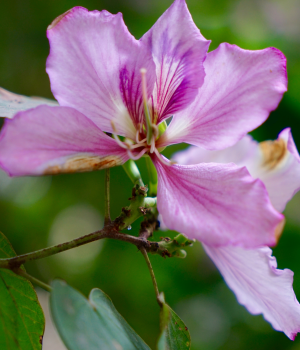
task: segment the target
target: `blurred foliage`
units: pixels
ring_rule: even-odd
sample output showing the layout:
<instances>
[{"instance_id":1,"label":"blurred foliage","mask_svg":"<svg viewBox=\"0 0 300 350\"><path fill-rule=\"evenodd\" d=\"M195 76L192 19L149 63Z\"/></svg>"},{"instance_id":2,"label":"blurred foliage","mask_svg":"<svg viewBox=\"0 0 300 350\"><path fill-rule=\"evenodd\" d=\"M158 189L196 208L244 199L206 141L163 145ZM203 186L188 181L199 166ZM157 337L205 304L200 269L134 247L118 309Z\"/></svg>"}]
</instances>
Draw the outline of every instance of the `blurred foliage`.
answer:
<instances>
[{"instance_id":1,"label":"blurred foliage","mask_svg":"<svg viewBox=\"0 0 300 350\"><path fill-rule=\"evenodd\" d=\"M186 259L163 259L159 256L151 257L160 290L165 292L167 301L190 328L193 350L225 350L300 349L300 338L292 342L282 333L274 331L260 316L252 316L239 304L197 242L190 250ZM53 177L10 179L0 172L0 229L8 237L17 253L23 253L44 247L55 242L91 232L102 224L104 210L104 172L95 172L83 174L63 175ZM273 112L265 124L252 133L257 140L274 139L285 126L291 126L296 144L300 145L299 123L300 119L300 24L300 0L186 0L195 22L205 37L212 40L211 49L216 48L223 40L246 49L260 49L271 46L281 49L287 57L288 65L289 91L285 95L278 109ZM20 94L52 97L48 78L45 72L45 63L49 50L45 30L54 18L74 6L84 6L90 10L105 9L113 13L122 12L129 30L138 38L143 35L170 4L172 0L53 0L49 1L31 0L13 0L2 2L0 16L1 29L0 44L0 86ZM159 312L147 267L136 248L122 242L106 241L96 248L78 248L71 258L68 253L27 264L27 271L45 281L49 281L55 277L66 279L68 283L87 295L92 288L99 287L111 297L116 307L129 323L152 348L155 344L159 331ZM280 268L291 268L295 273L294 289L300 299L300 221L299 216L300 196L296 196L286 209L287 224L279 245L274 250ZM112 217L117 217L122 206L127 206L131 191L131 183L121 168L114 168L111 172ZM147 184L146 167L143 159L137 162ZM164 150L167 157L180 146L174 146ZM157 237L174 235L169 232L158 232ZM137 234L138 224L132 226L131 234ZM62 224L65 229L64 235L56 230ZM78 230L74 230L74 220L79 220ZM76 268L70 268L77 254Z\"/></svg>"}]
</instances>

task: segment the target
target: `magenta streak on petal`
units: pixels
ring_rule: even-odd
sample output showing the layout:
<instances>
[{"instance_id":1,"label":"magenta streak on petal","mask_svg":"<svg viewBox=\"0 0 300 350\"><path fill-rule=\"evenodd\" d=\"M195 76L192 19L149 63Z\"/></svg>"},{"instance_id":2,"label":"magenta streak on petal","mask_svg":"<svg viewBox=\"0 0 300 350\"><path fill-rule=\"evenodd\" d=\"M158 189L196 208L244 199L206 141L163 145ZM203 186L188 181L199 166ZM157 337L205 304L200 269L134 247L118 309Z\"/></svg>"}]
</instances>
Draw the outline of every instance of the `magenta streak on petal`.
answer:
<instances>
[{"instance_id":1,"label":"magenta streak on petal","mask_svg":"<svg viewBox=\"0 0 300 350\"><path fill-rule=\"evenodd\" d=\"M136 129L138 128L138 124L143 123L143 118L142 120L143 112L143 101L141 93L141 81L138 77L135 87L133 82L135 81L134 77L135 73L131 71L131 77L129 72L125 66L120 72L120 89L122 96L123 101L127 108L130 116L132 117Z\"/></svg>"},{"instance_id":2,"label":"magenta streak on petal","mask_svg":"<svg viewBox=\"0 0 300 350\"><path fill-rule=\"evenodd\" d=\"M156 82L159 88L158 93L158 97L162 96L162 100L157 100L157 106L159 106L158 114L159 116L158 123L167 118L178 111L184 108L190 101L190 96L187 96L186 91L188 91L190 86L192 82L190 78L187 74L188 73L186 68L188 59L186 59L194 53L190 50L184 54L176 64L173 64L176 68L172 75L170 71L171 62L169 67L167 76L164 83L164 87L160 86L161 83ZM175 58L177 49L175 47L174 54ZM169 76L171 77L167 86L167 81ZM198 90L194 89L194 93L196 94ZM164 62L164 58L162 58L161 62ZM162 69L163 71L164 64L162 64ZM172 57L172 62L174 59Z\"/></svg>"},{"instance_id":3,"label":"magenta streak on petal","mask_svg":"<svg viewBox=\"0 0 300 350\"><path fill-rule=\"evenodd\" d=\"M174 115L171 124L160 140L160 146L165 146L176 143L185 142L211 150L223 149L232 145L242 138L245 134L258 126L265 121L271 111L275 109L287 87L286 70L286 60L284 56L279 50L272 48L255 51L243 50L236 46L223 43L218 48L207 55L204 65L206 76L197 96L188 108Z\"/></svg>"},{"instance_id":4,"label":"magenta streak on petal","mask_svg":"<svg viewBox=\"0 0 300 350\"><path fill-rule=\"evenodd\" d=\"M198 88L202 85L204 77L203 63L210 42L204 39L195 25L187 8L185 1L180 0L176 0L171 6L159 19L149 31L139 40L147 45L152 52L153 58L156 65L156 82L154 88L152 97L150 97L152 114L157 116L157 122L159 123L174 113L186 107L195 98Z\"/></svg>"},{"instance_id":5,"label":"magenta streak on petal","mask_svg":"<svg viewBox=\"0 0 300 350\"><path fill-rule=\"evenodd\" d=\"M168 166L161 163L157 158L152 157L158 172L158 209L167 227L174 230L185 233L189 238L195 238L207 244L215 246L222 246L228 244L251 248L263 245L274 245L276 241L274 234L275 229L284 217L272 207L266 190L262 182L251 177L245 167L239 167L233 164L200 164L193 166L184 166L176 165Z\"/></svg>"}]
</instances>

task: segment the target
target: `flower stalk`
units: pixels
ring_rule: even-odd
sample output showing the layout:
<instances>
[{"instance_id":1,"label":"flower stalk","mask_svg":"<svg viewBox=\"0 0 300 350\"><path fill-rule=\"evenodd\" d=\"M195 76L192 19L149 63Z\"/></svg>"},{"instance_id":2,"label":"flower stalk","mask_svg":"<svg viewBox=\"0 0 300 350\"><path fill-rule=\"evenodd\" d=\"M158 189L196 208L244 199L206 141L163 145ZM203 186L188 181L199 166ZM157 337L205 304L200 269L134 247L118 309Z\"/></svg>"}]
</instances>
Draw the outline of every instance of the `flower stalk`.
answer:
<instances>
[{"instance_id":1,"label":"flower stalk","mask_svg":"<svg viewBox=\"0 0 300 350\"><path fill-rule=\"evenodd\" d=\"M131 159L130 159L125 163L123 164L123 168L133 184L139 184L140 186L144 186L144 184L140 173L138 167L137 167L135 162Z\"/></svg>"},{"instance_id":2,"label":"flower stalk","mask_svg":"<svg viewBox=\"0 0 300 350\"><path fill-rule=\"evenodd\" d=\"M162 301L160 299L160 294L158 288L157 282L155 276L151 263L146 250L143 246L140 250L144 257L147 264L147 266L149 270L151 277L155 292L157 301L161 308L162 305Z\"/></svg>"},{"instance_id":3,"label":"flower stalk","mask_svg":"<svg viewBox=\"0 0 300 350\"><path fill-rule=\"evenodd\" d=\"M122 230L130 227L131 224L139 218L147 213L151 207L156 207L156 198L146 197L148 189L147 187L136 184L132 191L132 197L130 198L131 204L128 206L122 208L122 211L118 218L115 221L116 224L119 230Z\"/></svg>"},{"instance_id":4,"label":"flower stalk","mask_svg":"<svg viewBox=\"0 0 300 350\"><path fill-rule=\"evenodd\" d=\"M151 145L152 137L152 122L149 110L148 103L147 89L146 76L146 72L147 72L145 68L143 68L139 71L141 72L142 88L142 92L144 108L144 113L147 129L147 144L150 145Z\"/></svg>"},{"instance_id":5,"label":"flower stalk","mask_svg":"<svg viewBox=\"0 0 300 350\"><path fill-rule=\"evenodd\" d=\"M157 173L156 169L151 160L149 156L146 156L145 159L149 177L149 196L152 197L157 195L157 184L158 180Z\"/></svg>"}]
</instances>

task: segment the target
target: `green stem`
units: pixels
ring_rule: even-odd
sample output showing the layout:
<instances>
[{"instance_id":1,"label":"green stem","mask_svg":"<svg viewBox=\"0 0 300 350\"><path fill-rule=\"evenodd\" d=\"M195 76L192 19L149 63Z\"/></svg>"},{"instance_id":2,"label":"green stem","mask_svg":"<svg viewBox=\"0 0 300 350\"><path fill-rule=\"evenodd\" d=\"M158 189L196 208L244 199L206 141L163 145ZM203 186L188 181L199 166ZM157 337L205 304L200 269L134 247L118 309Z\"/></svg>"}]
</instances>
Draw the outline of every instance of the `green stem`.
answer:
<instances>
[{"instance_id":1,"label":"green stem","mask_svg":"<svg viewBox=\"0 0 300 350\"><path fill-rule=\"evenodd\" d=\"M12 258L0 259L0 268L5 268L9 269L14 270L18 269L21 265L29 261L45 258L70 249L98 240L105 238L107 238L124 241L132 244L138 247L143 246L150 250L151 248L151 244L156 247L156 243L152 242L148 242L138 237L117 232L112 224L105 227L101 230L78 238L71 241L60 244L25 254L13 257Z\"/></svg>"},{"instance_id":2,"label":"green stem","mask_svg":"<svg viewBox=\"0 0 300 350\"><path fill-rule=\"evenodd\" d=\"M131 159L130 159L125 163L123 164L123 168L133 184L138 184L143 187L144 185L143 181L142 180L141 175L137 166L136 167L136 163Z\"/></svg>"},{"instance_id":3,"label":"green stem","mask_svg":"<svg viewBox=\"0 0 300 350\"><path fill-rule=\"evenodd\" d=\"M45 258L58 253L80 246L90 242L98 240L106 237L110 234L105 227L104 229L78 238L71 241L60 244L32 252L14 257L6 259L0 259L0 268L14 269L19 267L26 262L39 259Z\"/></svg>"},{"instance_id":4,"label":"green stem","mask_svg":"<svg viewBox=\"0 0 300 350\"><path fill-rule=\"evenodd\" d=\"M27 279L34 284L49 292L51 292L52 288L47 284L30 275L26 272L20 268L18 269L13 270L16 274L21 276Z\"/></svg>"},{"instance_id":5,"label":"green stem","mask_svg":"<svg viewBox=\"0 0 300 350\"><path fill-rule=\"evenodd\" d=\"M111 223L110 212L110 169L108 168L109 169L105 169L105 225Z\"/></svg>"},{"instance_id":6,"label":"green stem","mask_svg":"<svg viewBox=\"0 0 300 350\"><path fill-rule=\"evenodd\" d=\"M162 302L160 298L160 294L158 288L158 287L155 276L151 263L146 250L144 247L141 247L140 249L144 257L148 267L151 277L155 292L157 301L160 306L162 306Z\"/></svg>"},{"instance_id":7,"label":"green stem","mask_svg":"<svg viewBox=\"0 0 300 350\"><path fill-rule=\"evenodd\" d=\"M157 194L157 184L158 180L157 173L156 169L152 161L148 155L147 157L145 157L146 164L149 176L149 196L152 197L156 196Z\"/></svg>"},{"instance_id":8,"label":"green stem","mask_svg":"<svg viewBox=\"0 0 300 350\"><path fill-rule=\"evenodd\" d=\"M131 224L144 215L143 209L146 209L151 208L156 206L157 202L156 196L155 198L149 197L138 196L133 199L132 198L132 202L129 207L122 209L126 211L124 212L120 215L121 221L119 225L119 229L122 230L130 226Z\"/></svg>"}]
</instances>

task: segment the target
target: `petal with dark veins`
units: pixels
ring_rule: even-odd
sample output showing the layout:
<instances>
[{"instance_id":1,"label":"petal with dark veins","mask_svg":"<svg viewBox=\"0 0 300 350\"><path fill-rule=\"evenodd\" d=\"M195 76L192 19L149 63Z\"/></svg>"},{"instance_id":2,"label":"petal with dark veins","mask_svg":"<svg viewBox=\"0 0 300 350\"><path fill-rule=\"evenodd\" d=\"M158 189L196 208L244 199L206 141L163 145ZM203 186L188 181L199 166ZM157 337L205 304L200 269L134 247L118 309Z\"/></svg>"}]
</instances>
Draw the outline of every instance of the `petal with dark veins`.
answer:
<instances>
[{"instance_id":1,"label":"petal with dark veins","mask_svg":"<svg viewBox=\"0 0 300 350\"><path fill-rule=\"evenodd\" d=\"M117 144L115 140L105 134L89 119L76 110L68 107L57 107L39 106L38 108L20 112L11 120L7 119L1 132L0 139L0 167L6 171L9 175L14 176L36 175L66 173L98 170L122 164L128 159L126 151Z\"/></svg>"},{"instance_id":2,"label":"petal with dark veins","mask_svg":"<svg viewBox=\"0 0 300 350\"><path fill-rule=\"evenodd\" d=\"M157 21L153 26L140 40L145 43L152 53L156 68L156 80L152 97L151 96L152 113L155 119L159 123L173 114L183 109L193 101L197 94L199 88L203 83L205 74L203 65L210 42L203 37L194 23L184 0L176 0Z\"/></svg>"},{"instance_id":3,"label":"petal with dark veins","mask_svg":"<svg viewBox=\"0 0 300 350\"><path fill-rule=\"evenodd\" d=\"M234 45L223 43L218 48L207 55L204 65L206 77L193 103L186 109L174 115L171 123L159 142L160 147L176 143L184 142L205 148L209 150L217 150L232 146L250 131L256 128L266 120L270 112L276 108L287 88L286 58L279 50L272 48L254 51L244 50Z\"/></svg>"}]
</instances>

